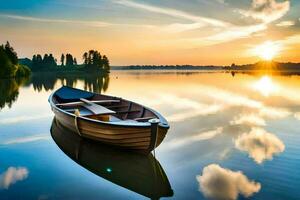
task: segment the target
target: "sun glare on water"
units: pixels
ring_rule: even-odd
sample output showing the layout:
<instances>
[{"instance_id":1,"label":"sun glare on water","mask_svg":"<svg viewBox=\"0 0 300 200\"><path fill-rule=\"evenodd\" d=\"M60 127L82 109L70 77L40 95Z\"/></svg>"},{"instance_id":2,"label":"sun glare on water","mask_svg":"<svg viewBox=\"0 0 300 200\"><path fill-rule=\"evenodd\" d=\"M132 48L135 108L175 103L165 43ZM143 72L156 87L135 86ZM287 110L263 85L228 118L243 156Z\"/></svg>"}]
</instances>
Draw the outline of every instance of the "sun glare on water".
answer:
<instances>
[{"instance_id":1,"label":"sun glare on water","mask_svg":"<svg viewBox=\"0 0 300 200\"><path fill-rule=\"evenodd\" d=\"M259 91L263 96L267 97L271 94L277 91L278 89L277 85L275 84L269 76L262 76L258 81L253 84L253 88L257 91Z\"/></svg>"},{"instance_id":2,"label":"sun glare on water","mask_svg":"<svg viewBox=\"0 0 300 200\"><path fill-rule=\"evenodd\" d=\"M253 53L257 56L259 56L261 59L269 61L273 60L274 57L278 54L280 49L279 45L271 41L268 41L258 46L253 49Z\"/></svg>"}]
</instances>

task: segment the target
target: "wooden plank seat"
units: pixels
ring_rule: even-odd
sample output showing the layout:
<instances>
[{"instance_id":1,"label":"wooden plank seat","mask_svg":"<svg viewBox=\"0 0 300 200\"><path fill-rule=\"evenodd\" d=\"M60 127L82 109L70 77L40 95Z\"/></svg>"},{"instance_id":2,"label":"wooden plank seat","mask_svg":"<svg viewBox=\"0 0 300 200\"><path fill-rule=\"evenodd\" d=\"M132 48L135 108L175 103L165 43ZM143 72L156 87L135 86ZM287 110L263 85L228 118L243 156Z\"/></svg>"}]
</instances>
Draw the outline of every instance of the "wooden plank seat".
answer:
<instances>
[{"instance_id":1,"label":"wooden plank seat","mask_svg":"<svg viewBox=\"0 0 300 200\"><path fill-rule=\"evenodd\" d=\"M84 104L84 102L82 101L78 101L76 102L60 103L56 104L56 106L79 106ZM109 103L118 103L121 101L119 100L91 100L93 101L86 100L92 103L98 104Z\"/></svg>"},{"instance_id":2,"label":"wooden plank seat","mask_svg":"<svg viewBox=\"0 0 300 200\"><path fill-rule=\"evenodd\" d=\"M94 115L102 115L115 114L116 112L106 108L106 107L99 105L86 99L81 98L80 101L81 101L85 104L80 105L87 109L91 111Z\"/></svg>"}]
</instances>

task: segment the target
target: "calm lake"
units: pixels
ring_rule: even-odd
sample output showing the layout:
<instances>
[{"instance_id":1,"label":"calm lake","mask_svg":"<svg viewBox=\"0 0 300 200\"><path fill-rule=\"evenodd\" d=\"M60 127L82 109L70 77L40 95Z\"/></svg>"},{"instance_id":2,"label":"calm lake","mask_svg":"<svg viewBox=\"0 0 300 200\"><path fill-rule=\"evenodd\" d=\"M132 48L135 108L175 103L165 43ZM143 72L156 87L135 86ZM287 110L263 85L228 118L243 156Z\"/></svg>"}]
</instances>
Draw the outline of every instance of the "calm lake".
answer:
<instances>
[{"instance_id":1,"label":"calm lake","mask_svg":"<svg viewBox=\"0 0 300 200\"><path fill-rule=\"evenodd\" d=\"M300 198L300 76L235 74L215 72L216 73L194 72L112 71L108 77L89 76L73 77L61 77L45 75L34 76L31 80L0 80L0 199L142 199L146 198L199 199L233 199L296 200ZM53 114L48 103L49 94L64 84L88 90L125 98L155 109L168 119L171 127L164 141L156 150L156 159L152 156L146 158L141 156L117 154L106 147L99 147L86 141L72 140L67 137L54 140L57 134L63 137L63 131L57 130L53 124ZM166 176L156 177L157 173L151 171L153 162ZM163 185L156 185L157 179L164 180ZM160 191L164 186L167 191ZM57 145L61 140L66 141Z\"/></svg>"}]
</instances>

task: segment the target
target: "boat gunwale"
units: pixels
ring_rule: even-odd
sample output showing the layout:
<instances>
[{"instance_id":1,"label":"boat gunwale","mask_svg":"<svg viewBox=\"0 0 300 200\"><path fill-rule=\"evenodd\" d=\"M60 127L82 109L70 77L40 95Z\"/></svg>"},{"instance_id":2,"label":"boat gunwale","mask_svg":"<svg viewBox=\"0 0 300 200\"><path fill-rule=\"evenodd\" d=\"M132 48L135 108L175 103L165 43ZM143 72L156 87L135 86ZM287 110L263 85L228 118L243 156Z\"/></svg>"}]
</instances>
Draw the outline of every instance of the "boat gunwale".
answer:
<instances>
[{"instance_id":1,"label":"boat gunwale","mask_svg":"<svg viewBox=\"0 0 300 200\"><path fill-rule=\"evenodd\" d=\"M104 125L121 127L138 128L149 128L151 127L151 123L149 122L139 122L134 124L126 123L123 122L122 124L117 122L106 122L82 116L78 116L79 119L82 120L98 124ZM108 95L94 93L92 94L100 95L108 97L121 99L126 101L134 103L138 105L147 109L152 112L159 118L159 122L158 126L165 129L169 129L170 127L168 122L167 121L161 114L154 110L138 103L117 97ZM56 90L52 92L48 99L48 103L49 102L51 107L62 113L74 118L76 117L76 115L66 111L62 109L55 105L54 101L53 103L54 94L58 91ZM80 89L75 88L71 88L76 90L85 91ZM67 86L61 86L64 87L69 87Z\"/></svg>"}]
</instances>

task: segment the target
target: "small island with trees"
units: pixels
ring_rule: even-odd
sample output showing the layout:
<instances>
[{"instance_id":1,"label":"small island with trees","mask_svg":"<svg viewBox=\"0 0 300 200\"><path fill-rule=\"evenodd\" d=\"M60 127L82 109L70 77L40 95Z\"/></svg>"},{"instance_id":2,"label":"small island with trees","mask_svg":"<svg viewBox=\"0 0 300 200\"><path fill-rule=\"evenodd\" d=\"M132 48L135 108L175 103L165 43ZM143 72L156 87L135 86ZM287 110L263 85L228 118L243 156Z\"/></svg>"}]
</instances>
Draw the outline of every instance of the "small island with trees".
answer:
<instances>
[{"instance_id":1,"label":"small island with trees","mask_svg":"<svg viewBox=\"0 0 300 200\"><path fill-rule=\"evenodd\" d=\"M110 65L108 57L106 55L102 55L99 51L95 50L91 50L83 53L83 64L78 64L76 59L73 55L69 53L61 55L60 60L60 64L58 64L57 60L51 53L42 55L40 54L33 55L31 59L27 58L23 58L19 59L16 52L9 42L4 45L0 45L0 78L8 78L25 77L29 77L31 73L46 72L66 72L70 73L71 72L75 74L78 72L82 73L83 72L88 74L93 73L103 73L101 74L109 73L110 69Z\"/></svg>"},{"instance_id":2,"label":"small island with trees","mask_svg":"<svg viewBox=\"0 0 300 200\"><path fill-rule=\"evenodd\" d=\"M102 56L99 51L95 50L90 50L83 54L83 64L78 64L76 59L73 55L69 53L61 55L60 60L60 64L58 64L57 59L50 53L43 56L39 54L33 55L32 59L25 58L23 59L19 59L20 63L28 66L34 72L89 72L96 73L94 72L108 73L110 70L110 64L107 56L105 55Z\"/></svg>"}]
</instances>

